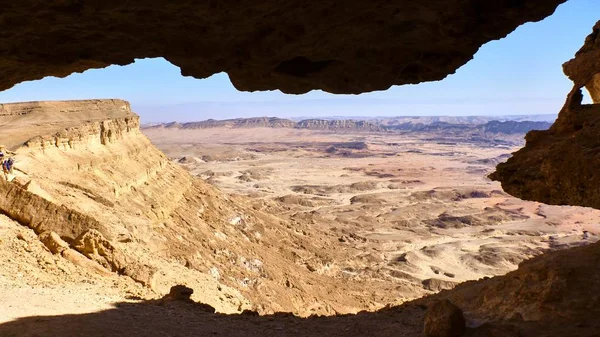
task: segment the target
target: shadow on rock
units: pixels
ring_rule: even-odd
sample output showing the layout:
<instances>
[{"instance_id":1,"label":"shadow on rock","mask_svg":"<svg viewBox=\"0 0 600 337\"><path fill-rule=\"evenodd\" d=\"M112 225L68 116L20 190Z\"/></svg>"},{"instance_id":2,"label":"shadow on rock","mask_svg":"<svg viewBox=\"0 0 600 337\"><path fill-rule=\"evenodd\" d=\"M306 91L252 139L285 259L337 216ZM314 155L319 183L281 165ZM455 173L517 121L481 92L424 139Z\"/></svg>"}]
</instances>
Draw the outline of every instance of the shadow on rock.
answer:
<instances>
[{"instance_id":1,"label":"shadow on rock","mask_svg":"<svg viewBox=\"0 0 600 337\"><path fill-rule=\"evenodd\" d=\"M92 313L54 316L37 316L21 318L0 325L0 337L51 337L58 336L81 337L97 337L140 336L149 337L168 336L172 337L197 336L304 336L399 336L452 337L537 336L598 336L600 324L596 319L582 321L575 325L554 323L545 320L529 321L514 319L506 321L482 322L475 327L465 327L465 321L461 309L445 299L439 300L434 296L396 307L387 307L378 311L336 316L312 316L304 318L285 313L262 316L253 311L245 311L241 314L231 315L215 313L215 309L208 305L190 300L193 290L184 286L174 286L163 299L134 302L120 302L112 309Z\"/></svg>"}]
</instances>

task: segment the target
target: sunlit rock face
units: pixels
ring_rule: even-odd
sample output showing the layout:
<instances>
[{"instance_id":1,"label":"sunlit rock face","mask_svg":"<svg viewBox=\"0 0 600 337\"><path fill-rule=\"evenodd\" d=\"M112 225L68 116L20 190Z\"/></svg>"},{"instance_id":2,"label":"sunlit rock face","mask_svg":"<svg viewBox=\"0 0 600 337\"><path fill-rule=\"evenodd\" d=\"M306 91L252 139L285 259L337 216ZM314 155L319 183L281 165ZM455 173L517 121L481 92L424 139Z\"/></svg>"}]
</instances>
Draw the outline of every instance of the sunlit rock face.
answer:
<instances>
[{"instance_id":1,"label":"sunlit rock face","mask_svg":"<svg viewBox=\"0 0 600 337\"><path fill-rule=\"evenodd\" d=\"M490 40L502 38L523 23L540 20L552 14L556 7L567 0L492 1L470 0L438 0L422 1L402 0L346 1L322 0L262 1L250 0L228 1L160 0L138 1L57 1L26 0L7 2L0 13L0 91L20 82L50 76L63 76L93 68L101 68L113 64L125 65L133 62L135 58L163 57L180 67L183 75L204 78L219 72L227 72L236 88L247 91L279 89L287 93L304 93L316 88L335 93L357 93L386 89L390 86L442 79L470 60L479 47Z\"/></svg>"},{"instance_id":2,"label":"sunlit rock face","mask_svg":"<svg viewBox=\"0 0 600 337\"><path fill-rule=\"evenodd\" d=\"M594 104L600 104L600 73L596 73L586 85L586 88L590 94L591 97Z\"/></svg>"},{"instance_id":3,"label":"sunlit rock face","mask_svg":"<svg viewBox=\"0 0 600 337\"><path fill-rule=\"evenodd\" d=\"M548 131L533 131L527 134L527 144L504 164L498 165L497 170L491 177L502 182L503 189L513 195L523 199L539 201L549 204L586 206L600 209L600 125L600 22L598 22L580 50L576 54L575 58L564 64L564 72L574 83L574 87L569 94L556 122ZM582 104L584 86L589 92L595 104Z\"/></svg>"}]
</instances>

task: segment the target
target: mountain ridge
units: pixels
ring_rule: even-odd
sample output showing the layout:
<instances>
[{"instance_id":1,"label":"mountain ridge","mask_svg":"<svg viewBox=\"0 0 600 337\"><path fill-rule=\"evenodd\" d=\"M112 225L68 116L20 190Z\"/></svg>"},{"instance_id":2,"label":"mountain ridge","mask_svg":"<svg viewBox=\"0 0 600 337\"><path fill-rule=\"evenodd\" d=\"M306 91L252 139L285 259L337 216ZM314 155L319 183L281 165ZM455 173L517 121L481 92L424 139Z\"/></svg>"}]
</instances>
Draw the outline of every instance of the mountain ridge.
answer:
<instances>
[{"instance_id":1,"label":"mountain ridge","mask_svg":"<svg viewBox=\"0 0 600 337\"><path fill-rule=\"evenodd\" d=\"M335 131L382 132L407 132L442 131L465 131L490 133L511 134L527 133L532 130L547 130L552 124L544 121L510 120L490 120L475 118L461 122L453 123L427 117L421 118L417 117L410 119L392 117L387 119L368 120L335 118L330 119L316 118L304 119L297 121L275 117L251 117L249 118L239 118L220 120L210 119L202 121L181 123L177 122L163 123L156 123L141 125L141 129L163 128L189 130L215 128L288 128L312 130Z\"/></svg>"}]
</instances>

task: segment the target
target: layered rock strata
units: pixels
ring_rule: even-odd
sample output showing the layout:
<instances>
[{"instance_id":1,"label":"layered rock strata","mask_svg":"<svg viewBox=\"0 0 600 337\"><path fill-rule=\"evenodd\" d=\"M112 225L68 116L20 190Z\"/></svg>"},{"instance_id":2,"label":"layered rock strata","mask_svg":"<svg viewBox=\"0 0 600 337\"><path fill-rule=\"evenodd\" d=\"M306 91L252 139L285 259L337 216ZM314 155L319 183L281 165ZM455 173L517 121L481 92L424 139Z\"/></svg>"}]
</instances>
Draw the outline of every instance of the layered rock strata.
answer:
<instances>
[{"instance_id":1,"label":"layered rock strata","mask_svg":"<svg viewBox=\"0 0 600 337\"><path fill-rule=\"evenodd\" d=\"M221 311L230 312L253 308L259 312L290 311L303 315L356 311L368 304L375 308L395 299L394 292L413 294L422 288L406 282L386 284L383 280L343 279L343 265L332 265L331 261L346 261L357 252L338 250L337 236L302 224L294 224L270 214L268 205L259 205L243 197L225 195L208 184L194 177L155 148L140 131L138 117L127 109L120 117L79 121L79 125L67 127L59 131L33 137L15 149L16 167L14 180L0 185L7 197L0 202L0 210L21 223L35 229L58 254L73 251L109 272L128 276L162 294L167 293L172 285L184 282L197 290L195 299L211 305ZM373 287L389 289L380 295L366 290ZM341 290L340 285L352 282L351 293ZM68 250L57 249L63 245L55 237L67 242Z\"/></svg>"}]
</instances>

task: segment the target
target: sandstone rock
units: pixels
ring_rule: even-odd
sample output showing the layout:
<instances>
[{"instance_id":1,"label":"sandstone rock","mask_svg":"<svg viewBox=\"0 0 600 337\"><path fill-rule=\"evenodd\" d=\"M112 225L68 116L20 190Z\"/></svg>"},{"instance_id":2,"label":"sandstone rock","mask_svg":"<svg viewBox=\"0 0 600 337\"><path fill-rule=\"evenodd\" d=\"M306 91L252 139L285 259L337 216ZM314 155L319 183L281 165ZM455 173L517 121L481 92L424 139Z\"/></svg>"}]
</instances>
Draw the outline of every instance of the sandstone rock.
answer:
<instances>
[{"instance_id":1,"label":"sandstone rock","mask_svg":"<svg viewBox=\"0 0 600 337\"><path fill-rule=\"evenodd\" d=\"M36 194L30 192L18 185L10 183L0 178L0 192L3 196L0 200L0 210L13 219L23 225L31 228L37 233L41 233L45 231L52 231L57 233L61 237L75 238L80 233L85 230L90 229L104 230L105 226L94 219L77 211L68 208L62 205L58 205Z\"/></svg>"},{"instance_id":2,"label":"sandstone rock","mask_svg":"<svg viewBox=\"0 0 600 337\"><path fill-rule=\"evenodd\" d=\"M542 19L550 15L563 0L491 1L474 0L421 2L405 0L346 1L342 4L335 0L267 1L244 0L233 2L155 0L128 2L109 0L100 2L70 1L58 3L32 0L12 3L3 7L4 18L0 23L0 91L20 82L51 76L62 77L92 68L101 68L113 64L123 65L131 63L137 58L163 57L180 68L183 75L204 78L220 72L227 72L236 89L249 91L281 89L285 93L303 93L316 88L335 93L356 93L387 89L392 85L409 84L442 79L470 60L482 44L505 36L521 24Z\"/></svg>"},{"instance_id":3,"label":"sandstone rock","mask_svg":"<svg viewBox=\"0 0 600 337\"><path fill-rule=\"evenodd\" d=\"M157 270L150 266L144 265L137 263L129 263L125 268L123 272L124 275L128 276L137 282L152 289L156 289L155 283Z\"/></svg>"},{"instance_id":4,"label":"sandstone rock","mask_svg":"<svg viewBox=\"0 0 600 337\"><path fill-rule=\"evenodd\" d=\"M240 315L247 316L259 316L259 313L256 311L245 309L240 314Z\"/></svg>"},{"instance_id":5,"label":"sandstone rock","mask_svg":"<svg viewBox=\"0 0 600 337\"><path fill-rule=\"evenodd\" d=\"M69 244L62 240L59 235L54 232L47 231L40 234L39 237L40 241L54 254L61 254L65 250L69 249Z\"/></svg>"},{"instance_id":6,"label":"sandstone rock","mask_svg":"<svg viewBox=\"0 0 600 337\"><path fill-rule=\"evenodd\" d=\"M436 278L431 278L429 279L423 280L422 283L423 287L428 290L438 292L442 290L451 289L455 287L458 283L450 281L438 279Z\"/></svg>"},{"instance_id":7,"label":"sandstone rock","mask_svg":"<svg viewBox=\"0 0 600 337\"><path fill-rule=\"evenodd\" d=\"M193 303L195 308L208 313L215 313L215 308L207 304L194 302L191 298L191 296L194 292L193 289L183 285L178 285L171 287L169 294L165 295L162 300L165 301L181 301L191 303Z\"/></svg>"},{"instance_id":8,"label":"sandstone rock","mask_svg":"<svg viewBox=\"0 0 600 337\"><path fill-rule=\"evenodd\" d=\"M115 247L98 231L91 229L82 233L73 241L72 246L78 251L87 257L99 263L108 269L114 272L123 273L127 264L126 261L125 256Z\"/></svg>"},{"instance_id":9,"label":"sandstone rock","mask_svg":"<svg viewBox=\"0 0 600 337\"><path fill-rule=\"evenodd\" d=\"M40 196L45 199L50 201L54 201L54 200L50 194L48 193L43 189L33 180L29 180L28 182L23 185L23 188L30 192Z\"/></svg>"},{"instance_id":10,"label":"sandstone rock","mask_svg":"<svg viewBox=\"0 0 600 337\"><path fill-rule=\"evenodd\" d=\"M424 324L424 337L459 337L465 332L465 320L462 311L448 300L435 301L429 306L425 315Z\"/></svg>"},{"instance_id":11,"label":"sandstone rock","mask_svg":"<svg viewBox=\"0 0 600 337\"><path fill-rule=\"evenodd\" d=\"M580 50L576 53L576 57L563 65L564 73L575 83L556 121L548 131L530 131L526 137L526 146L515 153L507 162L499 164L496 171L489 177L501 182L504 190L510 194L522 199L538 201L549 204L586 206L600 209L600 194L596 186L600 185L600 176L597 171L600 166L600 153L596 150L600 145L600 124L597 120L600 110L600 93L598 84L600 69L600 22L598 22ZM596 103L591 105L583 105L581 89L585 86Z\"/></svg>"},{"instance_id":12,"label":"sandstone rock","mask_svg":"<svg viewBox=\"0 0 600 337\"><path fill-rule=\"evenodd\" d=\"M177 286L172 286L169 293L164 297L167 299L186 301L191 301L191 298L190 298L194 291L193 289L183 285L175 285Z\"/></svg>"},{"instance_id":13,"label":"sandstone rock","mask_svg":"<svg viewBox=\"0 0 600 337\"><path fill-rule=\"evenodd\" d=\"M0 104L0 119L3 123L3 131L0 135L0 142L4 142L14 147L25 145L30 148L51 149L55 148L67 150L77 149L90 141L114 140L119 138L128 130L132 130L139 121L131 111L129 103L119 99L104 99L100 100L50 101L11 103ZM16 169L22 173L20 177L27 180L31 179L29 170L17 162ZM52 123L33 123L27 122L32 115L41 120L48 118L52 119ZM40 133L40 127L44 128L44 132ZM110 120L107 125L103 120Z\"/></svg>"},{"instance_id":14,"label":"sandstone rock","mask_svg":"<svg viewBox=\"0 0 600 337\"><path fill-rule=\"evenodd\" d=\"M592 322L588 328L593 331L600 313L600 279L597 267L600 263L600 241L586 246L557 251L549 252L521 263L518 269L505 275L481 280L462 283L450 291L444 291L432 297L436 299L447 299L458 305L472 316L484 321L499 323L504 322L512 324L520 328L528 324L543 325L545 329L561 329L563 333L546 334L550 336L576 336L585 334L568 330L574 326L575 322ZM530 333L522 336L538 336L538 334ZM424 299L417 302L426 303L431 299Z\"/></svg>"},{"instance_id":15,"label":"sandstone rock","mask_svg":"<svg viewBox=\"0 0 600 337\"><path fill-rule=\"evenodd\" d=\"M78 252L72 249L66 249L61 252L61 256L72 263L78 266L100 275L105 276L109 276L113 275L113 274L95 261L90 260Z\"/></svg>"}]
</instances>

